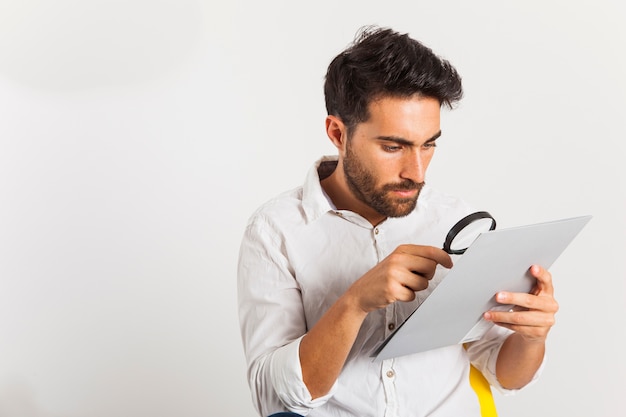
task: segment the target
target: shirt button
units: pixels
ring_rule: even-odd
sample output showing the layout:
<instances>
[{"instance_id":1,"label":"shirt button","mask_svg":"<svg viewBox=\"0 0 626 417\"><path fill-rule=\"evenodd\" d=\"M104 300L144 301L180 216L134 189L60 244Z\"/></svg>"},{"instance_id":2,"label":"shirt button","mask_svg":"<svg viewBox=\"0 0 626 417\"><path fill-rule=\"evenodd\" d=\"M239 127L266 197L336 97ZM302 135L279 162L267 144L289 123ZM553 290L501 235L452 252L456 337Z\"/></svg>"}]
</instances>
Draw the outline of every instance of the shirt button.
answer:
<instances>
[{"instance_id":1,"label":"shirt button","mask_svg":"<svg viewBox=\"0 0 626 417\"><path fill-rule=\"evenodd\" d=\"M374 234L377 235L379 234L379 229L377 228L374 229Z\"/></svg>"},{"instance_id":2,"label":"shirt button","mask_svg":"<svg viewBox=\"0 0 626 417\"><path fill-rule=\"evenodd\" d=\"M390 370L386 372L386 376L389 378L393 378L395 374L394 375L394 371Z\"/></svg>"},{"instance_id":3,"label":"shirt button","mask_svg":"<svg viewBox=\"0 0 626 417\"><path fill-rule=\"evenodd\" d=\"M389 323L388 325L388 329L390 330L394 330L395 328L395 324L393 323Z\"/></svg>"}]
</instances>

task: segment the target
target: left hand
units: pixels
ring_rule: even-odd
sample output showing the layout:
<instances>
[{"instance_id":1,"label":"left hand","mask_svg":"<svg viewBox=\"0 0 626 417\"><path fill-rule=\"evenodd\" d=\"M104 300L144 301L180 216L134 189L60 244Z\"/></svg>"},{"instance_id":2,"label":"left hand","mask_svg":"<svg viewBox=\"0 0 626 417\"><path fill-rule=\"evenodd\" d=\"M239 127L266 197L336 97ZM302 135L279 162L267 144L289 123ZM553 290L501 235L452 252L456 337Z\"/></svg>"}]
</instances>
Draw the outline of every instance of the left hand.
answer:
<instances>
[{"instance_id":1,"label":"left hand","mask_svg":"<svg viewBox=\"0 0 626 417\"><path fill-rule=\"evenodd\" d=\"M541 266L533 265L530 269L530 274L538 280L531 293L516 293L503 291L496 294L496 301L503 304L511 304L516 306L510 311L489 311L484 314L484 318L506 328L513 330L526 340L532 342L544 342L549 331L555 322L555 315L559 307L554 294L551 274Z\"/></svg>"}]
</instances>

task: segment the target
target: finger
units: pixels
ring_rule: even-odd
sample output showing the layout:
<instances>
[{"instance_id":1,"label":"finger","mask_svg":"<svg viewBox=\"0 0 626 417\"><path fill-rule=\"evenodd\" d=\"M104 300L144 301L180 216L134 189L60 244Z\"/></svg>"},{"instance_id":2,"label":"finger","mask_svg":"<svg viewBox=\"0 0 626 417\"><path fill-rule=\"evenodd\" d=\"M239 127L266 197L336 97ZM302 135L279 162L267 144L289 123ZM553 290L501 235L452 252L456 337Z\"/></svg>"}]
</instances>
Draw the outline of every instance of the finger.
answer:
<instances>
[{"instance_id":1,"label":"finger","mask_svg":"<svg viewBox=\"0 0 626 417\"><path fill-rule=\"evenodd\" d=\"M386 287L392 290L392 292L401 291L400 287L414 291L418 291L427 288L429 279L431 279L437 264L433 261L428 259L415 257L406 253L395 251L387 257L384 262L380 264L382 273L381 277L387 283ZM397 293L394 297L401 297Z\"/></svg>"},{"instance_id":2,"label":"finger","mask_svg":"<svg viewBox=\"0 0 626 417\"><path fill-rule=\"evenodd\" d=\"M422 275L421 273L410 271L398 277L400 283L405 287L413 291L420 291L425 289L429 286L429 281L432 277L432 275Z\"/></svg>"},{"instance_id":3,"label":"finger","mask_svg":"<svg viewBox=\"0 0 626 417\"><path fill-rule=\"evenodd\" d=\"M517 325L497 322L496 325L506 328L518 334L519 334L527 340L532 341L545 341L551 327L533 326Z\"/></svg>"},{"instance_id":4,"label":"finger","mask_svg":"<svg viewBox=\"0 0 626 417\"><path fill-rule=\"evenodd\" d=\"M530 327L551 328L555 323L555 314L539 311L528 310L530 311L509 311L505 312L497 311L488 311L483 316L486 320L491 321L505 327L517 330L524 327Z\"/></svg>"},{"instance_id":5,"label":"finger","mask_svg":"<svg viewBox=\"0 0 626 417\"><path fill-rule=\"evenodd\" d=\"M411 288L406 285L402 285L400 289L399 287L395 293L395 300L398 301L408 302L412 301L416 298L416 294L415 291L419 291L418 290ZM426 280L426 288L428 284Z\"/></svg>"},{"instance_id":6,"label":"finger","mask_svg":"<svg viewBox=\"0 0 626 417\"><path fill-rule=\"evenodd\" d=\"M402 245L396 249L393 253L388 256L387 261L390 266L394 269L398 269L404 271L410 271L415 274L419 275L429 280L435 275L436 268L439 263L437 259L439 249L434 247L410 245ZM449 255L443 251L445 256L439 259L445 262Z\"/></svg>"},{"instance_id":7,"label":"finger","mask_svg":"<svg viewBox=\"0 0 626 417\"><path fill-rule=\"evenodd\" d=\"M410 255L419 257L429 259L447 268L451 268L453 264L452 260L449 254L444 251L443 249L432 246L412 245L401 245L396 249L401 253L405 253Z\"/></svg>"},{"instance_id":8,"label":"finger","mask_svg":"<svg viewBox=\"0 0 626 417\"><path fill-rule=\"evenodd\" d=\"M431 280L435 274L437 265L435 261L429 259L416 257L412 257L409 260L410 266L409 264L408 268L413 274L421 276L427 280Z\"/></svg>"},{"instance_id":9,"label":"finger","mask_svg":"<svg viewBox=\"0 0 626 417\"><path fill-rule=\"evenodd\" d=\"M514 310L524 309L541 311L551 313L556 313L558 310L558 304L552 296L548 295L539 296L534 294L522 293L504 292L504 291L496 294L496 302L503 304L510 304L515 306Z\"/></svg>"},{"instance_id":10,"label":"finger","mask_svg":"<svg viewBox=\"0 0 626 417\"><path fill-rule=\"evenodd\" d=\"M529 270L530 274L537 279L537 285L533 292L537 295L544 293L552 295L554 291L551 273L544 268L539 265L532 265Z\"/></svg>"},{"instance_id":11,"label":"finger","mask_svg":"<svg viewBox=\"0 0 626 417\"><path fill-rule=\"evenodd\" d=\"M429 285L429 281L423 278L414 275L415 278L413 280L409 280L404 286L415 294L415 292L420 291L427 289Z\"/></svg>"}]
</instances>

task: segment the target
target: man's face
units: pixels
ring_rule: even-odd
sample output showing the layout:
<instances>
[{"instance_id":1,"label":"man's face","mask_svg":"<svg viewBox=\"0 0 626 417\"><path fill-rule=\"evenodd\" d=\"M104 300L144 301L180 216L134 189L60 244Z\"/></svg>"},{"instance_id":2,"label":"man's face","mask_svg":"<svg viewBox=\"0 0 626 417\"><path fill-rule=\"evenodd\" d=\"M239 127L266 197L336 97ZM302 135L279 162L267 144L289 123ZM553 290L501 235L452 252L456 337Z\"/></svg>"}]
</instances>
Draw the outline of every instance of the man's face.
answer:
<instances>
[{"instance_id":1,"label":"man's face","mask_svg":"<svg viewBox=\"0 0 626 417\"><path fill-rule=\"evenodd\" d=\"M419 193L424 184L425 173L434 153L435 141L440 136L440 105L437 99L416 96L411 98L383 98L370 104L370 119L357 125L346 144L342 160L344 174L346 182L353 195L378 215L385 217L400 217L408 215L415 207Z\"/></svg>"}]
</instances>

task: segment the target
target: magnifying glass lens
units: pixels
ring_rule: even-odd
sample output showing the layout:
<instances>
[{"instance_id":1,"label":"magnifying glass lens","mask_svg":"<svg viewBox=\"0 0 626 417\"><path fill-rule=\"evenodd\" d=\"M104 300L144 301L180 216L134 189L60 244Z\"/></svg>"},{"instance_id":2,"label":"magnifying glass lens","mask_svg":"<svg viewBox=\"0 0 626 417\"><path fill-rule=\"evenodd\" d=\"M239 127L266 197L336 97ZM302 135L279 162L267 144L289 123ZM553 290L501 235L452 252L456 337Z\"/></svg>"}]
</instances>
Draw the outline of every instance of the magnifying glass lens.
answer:
<instances>
[{"instance_id":1,"label":"magnifying glass lens","mask_svg":"<svg viewBox=\"0 0 626 417\"><path fill-rule=\"evenodd\" d=\"M452 227L446 238L443 249L450 254L463 254L467 249L481 233L495 229L496 223L494 218L488 212L476 212L465 217Z\"/></svg>"},{"instance_id":2,"label":"magnifying glass lens","mask_svg":"<svg viewBox=\"0 0 626 417\"><path fill-rule=\"evenodd\" d=\"M484 232L489 231L492 223L491 219L479 219L469 224L457 233L452 240L450 246L451 250L464 250L468 248L471 244L480 234Z\"/></svg>"}]
</instances>

